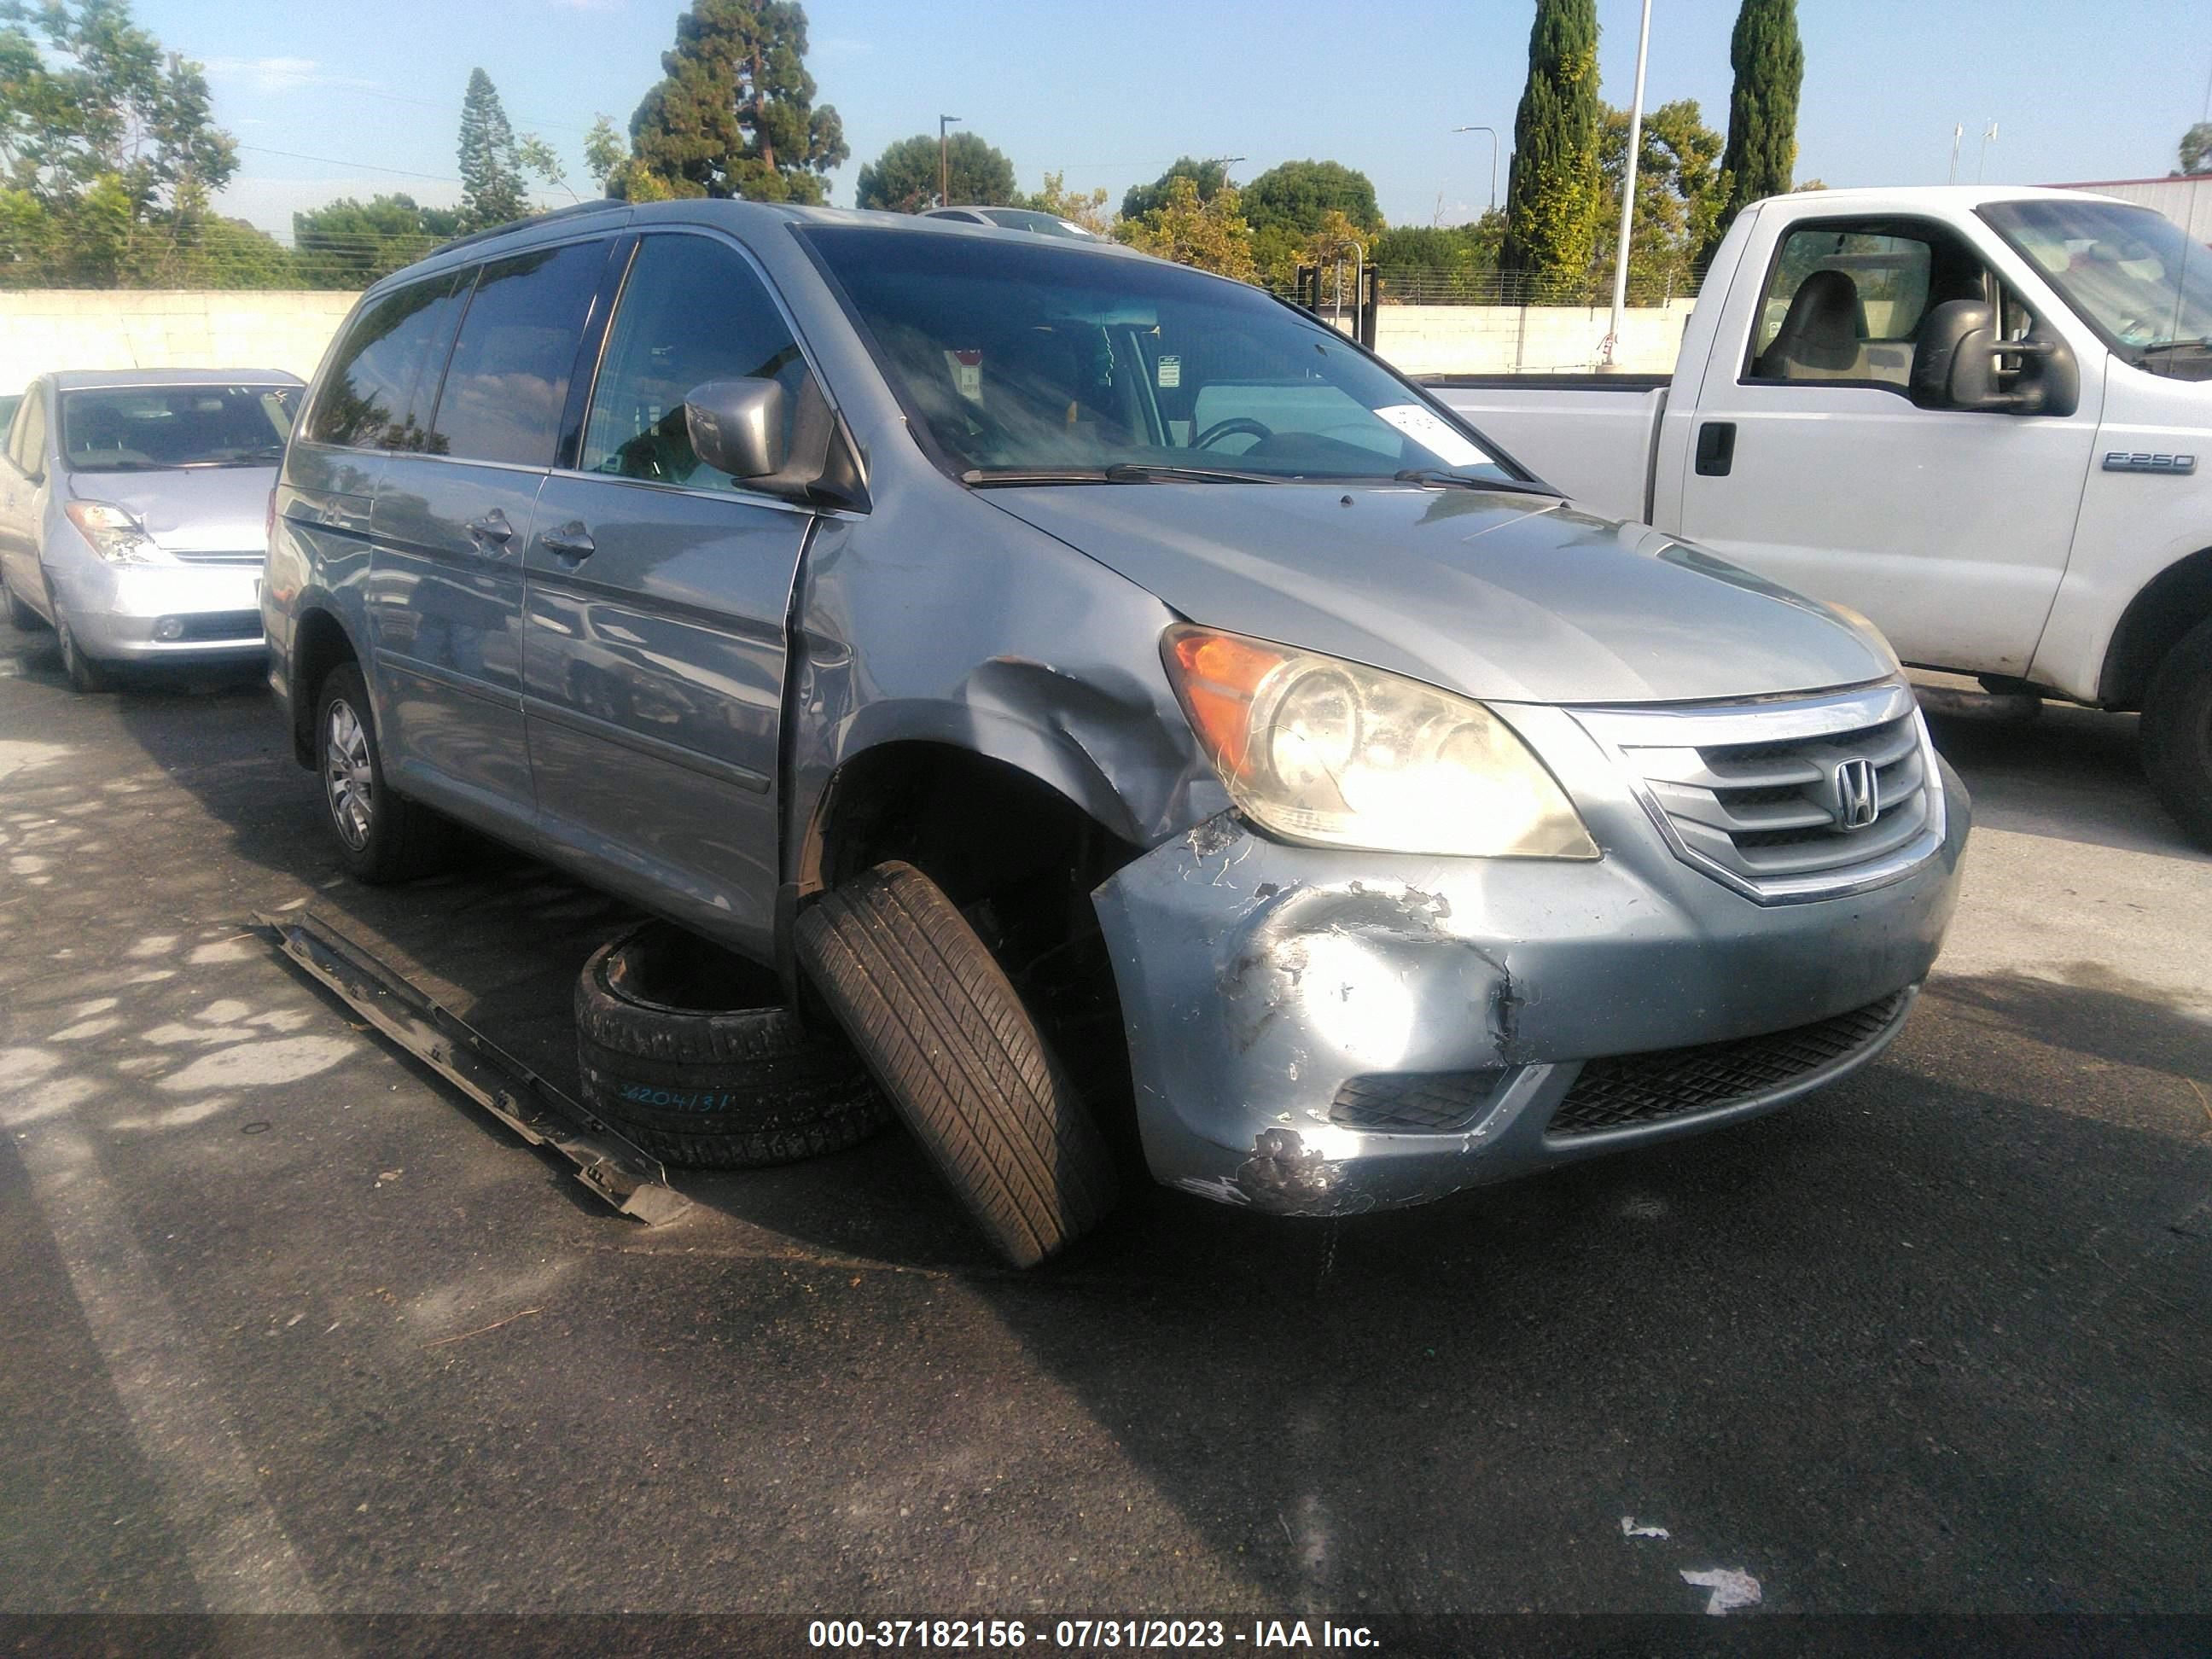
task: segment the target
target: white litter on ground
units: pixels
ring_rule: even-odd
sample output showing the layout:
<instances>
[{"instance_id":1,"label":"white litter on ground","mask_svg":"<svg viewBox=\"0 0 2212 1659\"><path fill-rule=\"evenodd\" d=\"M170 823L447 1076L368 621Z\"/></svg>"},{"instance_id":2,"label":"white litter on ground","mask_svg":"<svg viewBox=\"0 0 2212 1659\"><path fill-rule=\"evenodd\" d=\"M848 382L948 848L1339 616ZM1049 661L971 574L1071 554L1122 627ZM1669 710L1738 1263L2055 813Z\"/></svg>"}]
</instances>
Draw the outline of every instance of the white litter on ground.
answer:
<instances>
[{"instance_id":1,"label":"white litter on ground","mask_svg":"<svg viewBox=\"0 0 2212 1659\"><path fill-rule=\"evenodd\" d=\"M1671 1535L1665 1527L1638 1522L1632 1516L1623 1516L1620 1519L1620 1527L1624 1538L1647 1538L1667 1539Z\"/></svg>"},{"instance_id":2,"label":"white litter on ground","mask_svg":"<svg viewBox=\"0 0 2212 1659\"><path fill-rule=\"evenodd\" d=\"M1687 1583L1711 1590L1705 1612L1713 1615L1724 1614L1734 1609L1758 1605L1761 1599L1761 1588L1754 1577L1740 1570L1719 1569L1696 1571L1683 1569L1680 1576Z\"/></svg>"}]
</instances>

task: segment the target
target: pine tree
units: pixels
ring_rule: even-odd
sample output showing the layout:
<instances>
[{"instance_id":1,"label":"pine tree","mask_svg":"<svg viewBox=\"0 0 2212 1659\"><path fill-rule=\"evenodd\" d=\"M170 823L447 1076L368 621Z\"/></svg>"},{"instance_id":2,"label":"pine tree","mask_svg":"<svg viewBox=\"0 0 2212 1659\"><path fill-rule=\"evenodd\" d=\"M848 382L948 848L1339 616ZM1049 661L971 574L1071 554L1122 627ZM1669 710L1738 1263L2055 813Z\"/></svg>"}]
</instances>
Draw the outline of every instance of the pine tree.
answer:
<instances>
[{"instance_id":1,"label":"pine tree","mask_svg":"<svg viewBox=\"0 0 2212 1659\"><path fill-rule=\"evenodd\" d=\"M1507 228L1500 261L1502 269L1517 278L1523 294L1544 298L1561 286L1583 284L1589 269L1600 195L1597 40L1595 0L1539 0L1530 38L1528 76L1516 114L1506 208Z\"/></svg>"},{"instance_id":2,"label":"pine tree","mask_svg":"<svg viewBox=\"0 0 2212 1659\"><path fill-rule=\"evenodd\" d=\"M1754 200L1792 191L1796 149L1795 130L1803 71L1803 53L1796 26L1794 0L1743 0L1731 35L1730 60L1734 75L1726 146L1721 165L1731 181L1726 205L1712 233L1715 245L1742 207Z\"/></svg>"},{"instance_id":3,"label":"pine tree","mask_svg":"<svg viewBox=\"0 0 2212 1659\"><path fill-rule=\"evenodd\" d=\"M466 232L507 223L530 212L515 137L493 82L481 68L472 70L465 98L459 130L459 161L463 185L461 228Z\"/></svg>"},{"instance_id":4,"label":"pine tree","mask_svg":"<svg viewBox=\"0 0 2212 1659\"><path fill-rule=\"evenodd\" d=\"M665 78L649 91L631 120L632 156L608 183L610 190L639 199L655 195L733 197L817 204L827 199L826 173L850 155L836 109L812 104L817 86L803 64L807 45L805 9L788 0L696 0L678 21L676 44L661 58Z\"/></svg>"}]
</instances>

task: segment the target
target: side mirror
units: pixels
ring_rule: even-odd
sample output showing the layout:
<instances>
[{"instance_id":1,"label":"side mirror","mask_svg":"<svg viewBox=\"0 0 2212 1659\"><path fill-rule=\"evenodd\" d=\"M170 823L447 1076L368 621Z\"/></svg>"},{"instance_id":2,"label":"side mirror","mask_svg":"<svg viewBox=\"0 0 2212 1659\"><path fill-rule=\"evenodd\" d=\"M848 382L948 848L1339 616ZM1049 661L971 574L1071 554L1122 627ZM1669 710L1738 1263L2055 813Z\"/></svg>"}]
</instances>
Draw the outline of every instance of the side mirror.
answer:
<instances>
[{"instance_id":1,"label":"side mirror","mask_svg":"<svg viewBox=\"0 0 2212 1659\"><path fill-rule=\"evenodd\" d=\"M777 381L757 378L737 378L707 382L692 389L685 399L686 424L692 447L702 463L736 479L759 479L781 471L787 462L785 395Z\"/></svg>"},{"instance_id":2,"label":"side mirror","mask_svg":"<svg viewBox=\"0 0 2212 1659\"><path fill-rule=\"evenodd\" d=\"M2080 405L2080 373L2077 359L2062 338L2040 332L2010 343L1998 341L1990 305L1964 299L1939 304L1923 319L1910 373L1908 392L1915 405L1928 409L2065 416ZM2000 389L2002 374L2014 376L2011 389Z\"/></svg>"}]
</instances>

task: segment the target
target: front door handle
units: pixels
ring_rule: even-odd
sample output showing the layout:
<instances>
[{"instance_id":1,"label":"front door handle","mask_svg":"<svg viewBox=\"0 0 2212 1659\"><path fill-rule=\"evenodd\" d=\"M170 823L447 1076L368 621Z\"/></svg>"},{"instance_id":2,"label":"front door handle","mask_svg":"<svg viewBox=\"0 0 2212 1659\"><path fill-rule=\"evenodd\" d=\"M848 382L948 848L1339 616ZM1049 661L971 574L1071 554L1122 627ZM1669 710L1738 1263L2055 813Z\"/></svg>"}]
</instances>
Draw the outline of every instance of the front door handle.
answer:
<instances>
[{"instance_id":1,"label":"front door handle","mask_svg":"<svg viewBox=\"0 0 2212 1659\"><path fill-rule=\"evenodd\" d=\"M1695 454L1695 472L1700 476L1725 477L1731 471L1736 434L1736 423L1724 421L1708 421L1699 426L1697 435Z\"/></svg>"},{"instance_id":2,"label":"front door handle","mask_svg":"<svg viewBox=\"0 0 2212 1659\"><path fill-rule=\"evenodd\" d=\"M514 534L513 527L507 520L501 509L495 507L482 517L468 521L465 526L473 538L501 544L507 543Z\"/></svg>"},{"instance_id":3,"label":"front door handle","mask_svg":"<svg viewBox=\"0 0 2212 1659\"><path fill-rule=\"evenodd\" d=\"M539 544L545 550L558 556L573 561L581 561L595 552L595 543L582 521L573 520L555 529L544 532L539 538Z\"/></svg>"}]
</instances>

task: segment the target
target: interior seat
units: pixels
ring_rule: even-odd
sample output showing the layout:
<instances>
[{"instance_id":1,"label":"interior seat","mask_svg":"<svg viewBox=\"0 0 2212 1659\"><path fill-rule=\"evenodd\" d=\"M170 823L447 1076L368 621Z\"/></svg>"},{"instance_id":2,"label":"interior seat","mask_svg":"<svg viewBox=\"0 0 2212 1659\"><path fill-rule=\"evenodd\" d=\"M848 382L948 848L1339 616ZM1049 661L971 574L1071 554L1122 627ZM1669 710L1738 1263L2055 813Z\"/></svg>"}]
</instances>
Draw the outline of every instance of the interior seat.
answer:
<instances>
[{"instance_id":1,"label":"interior seat","mask_svg":"<svg viewBox=\"0 0 2212 1659\"><path fill-rule=\"evenodd\" d=\"M1753 374L1758 379L1786 380L1869 379L1859 329L1860 304L1856 284L1848 273L1836 270L1820 270L1810 273L1796 289L1774 341L1754 360Z\"/></svg>"}]
</instances>

